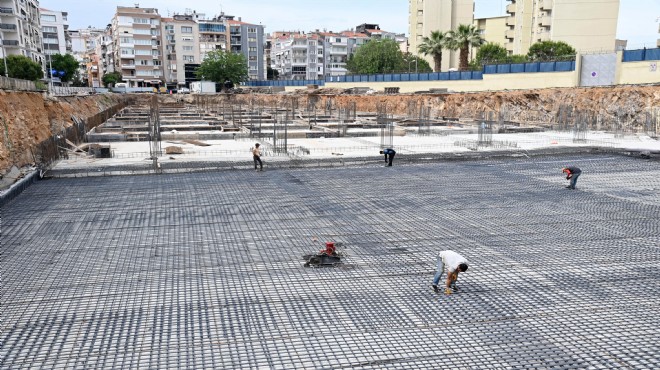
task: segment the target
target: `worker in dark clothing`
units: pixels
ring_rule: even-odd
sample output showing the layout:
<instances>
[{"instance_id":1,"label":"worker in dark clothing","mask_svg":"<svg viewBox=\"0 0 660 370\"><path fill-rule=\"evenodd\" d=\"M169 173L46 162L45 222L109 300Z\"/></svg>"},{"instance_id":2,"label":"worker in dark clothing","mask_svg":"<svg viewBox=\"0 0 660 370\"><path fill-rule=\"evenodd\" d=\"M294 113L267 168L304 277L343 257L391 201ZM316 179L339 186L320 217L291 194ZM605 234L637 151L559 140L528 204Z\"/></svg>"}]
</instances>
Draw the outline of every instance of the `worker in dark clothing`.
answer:
<instances>
[{"instance_id":1,"label":"worker in dark clothing","mask_svg":"<svg viewBox=\"0 0 660 370\"><path fill-rule=\"evenodd\" d=\"M390 148L386 148L388 149L381 150L380 153L380 154L384 154L386 164L387 163L388 163L387 166L392 166L393 159L396 153L396 151Z\"/></svg>"},{"instance_id":2,"label":"worker in dark clothing","mask_svg":"<svg viewBox=\"0 0 660 370\"><path fill-rule=\"evenodd\" d=\"M261 152L259 148L261 144L257 143L256 143L254 147L252 149L253 159L254 163L255 171L263 171L263 164L260 158L261 156ZM257 167L259 164L259 168Z\"/></svg>"},{"instance_id":3,"label":"worker in dark clothing","mask_svg":"<svg viewBox=\"0 0 660 370\"><path fill-rule=\"evenodd\" d=\"M581 169L577 167L571 166L572 167L567 167L563 168L562 172L566 174L566 179L570 181L569 185L565 187L571 189L576 189L576 184L577 180L581 173Z\"/></svg>"}]
</instances>

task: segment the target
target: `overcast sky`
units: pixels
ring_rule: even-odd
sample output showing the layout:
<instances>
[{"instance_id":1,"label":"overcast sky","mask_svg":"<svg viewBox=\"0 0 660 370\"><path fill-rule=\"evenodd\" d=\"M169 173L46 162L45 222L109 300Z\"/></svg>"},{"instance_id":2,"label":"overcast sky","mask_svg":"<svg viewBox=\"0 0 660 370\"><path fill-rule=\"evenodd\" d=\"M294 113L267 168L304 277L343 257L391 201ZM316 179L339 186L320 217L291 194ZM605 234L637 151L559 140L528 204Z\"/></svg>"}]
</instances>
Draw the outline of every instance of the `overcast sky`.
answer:
<instances>
[{"instance_id":1,"label":"overcast sky","mask_svg":"<svg viewBox=\"0 0 660 370\"><path fill-rule=\"evenodd\" d=\"M352 28L363 23L377 23L383 30L400 33L408 33L408 0L334 0L330 1L304 0L156 0L40 0L40 7L49 9L69 12L68 20L71 29L85 28L89 26L101 28L108 24L115 12L116 6L134 6L137 2L142 7L156 7L162 16L185 12L187 8L211 16L218 14L222 11L226 14L241 17L243 21L264 25L267 32L286 30L295 30L308 31L316 29L339 31ZM628 40L629 47L654 47L659 36L657 20L660 16L660 0L621 0L617 38ZM505 15L505 7L508 2L504 0L475 0L476 8L474 17L488 17Z\"/></svg>"}]
</instances>

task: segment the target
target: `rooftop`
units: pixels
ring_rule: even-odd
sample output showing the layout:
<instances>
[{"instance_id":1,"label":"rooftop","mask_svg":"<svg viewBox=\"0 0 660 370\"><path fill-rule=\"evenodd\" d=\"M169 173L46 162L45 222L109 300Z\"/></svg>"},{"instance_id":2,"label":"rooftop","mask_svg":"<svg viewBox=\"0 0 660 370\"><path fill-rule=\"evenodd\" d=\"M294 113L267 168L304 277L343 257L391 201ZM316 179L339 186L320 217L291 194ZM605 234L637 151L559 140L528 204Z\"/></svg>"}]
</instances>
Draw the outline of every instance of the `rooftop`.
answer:
<instances>
[{"instance_id":1,"label":"rooftop","mask_svg":"<svg viewBox=\"0 0 660 370\"><path fill-rule=\"evenodd\" d=\"M660 172L656 161L609 155L574 155L408 164L396 161L391 169L372 162L356 167L273 169L265 158L266 171L236 170L164 175L61 178L38 182L2 208L3 234L0 351L0 367L5 368L365 368L570 368L605 367L660 368L658 353L658 308L660 304ZM459 277L459 294L438 296L430 288L437 253L445 248L456 250L468 258L470 269ZM304 268L302 257L321 249L324 241L343 242L344 264L335 268ZM568 163L583 168L577 191L568 190L560 169Z\"/></svg>"}]
</instances>

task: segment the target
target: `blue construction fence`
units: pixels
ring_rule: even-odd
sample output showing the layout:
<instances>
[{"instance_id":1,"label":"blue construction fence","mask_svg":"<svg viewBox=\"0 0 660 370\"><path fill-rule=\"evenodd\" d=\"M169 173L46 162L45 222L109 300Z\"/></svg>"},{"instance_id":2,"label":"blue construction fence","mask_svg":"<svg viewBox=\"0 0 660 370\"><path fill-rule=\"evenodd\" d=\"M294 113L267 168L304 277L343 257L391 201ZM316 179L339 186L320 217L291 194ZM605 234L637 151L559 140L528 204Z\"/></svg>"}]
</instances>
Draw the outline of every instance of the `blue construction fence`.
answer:
<instances>
[{"instance_id":1,"label":"blue construction fence","mask_svg":"<svg viewBox=\"0 0 660 370\"><path fill-rule=\"evenodd\" d=\"M553 62L539 62L517 63L490 65L485 65L483 73L488 74L513 73L525 73L548 72L565 72L574 71L576 67L576 61L555 61Z\"/></svg>"},{"instance_id":2,"label":"blue construction fence","mask_svg":"<svg viewBox=\"0 0 660 370\"><path fill-rule=\"evenodd\" d=\"M382 74L333 76L328 77L324 80L287 80L249 81L244 84L247 86L255 87L278 86L305 86L311 84L315 84L320 86L324 86L326 82L348 83L369 82L390 82L413 81L440 81L463 80L482 80L484 74L510 73L558 72L574 71L576 67L575 61L559 61L555 62L538 62L489 65L485 65L482 71L463 71L420 73L402 73Z\"/></svg>"},{"instance_id":3,"label":"blue construction fence","mask_svg":"<svg viewBox=\"0 0 660 370\"><path fill-rule=\"evenodd\" d=\"M626 50L623 51L623 62L636 62L643 61L660 60L660 48L655 48L651 49Z\"/></svg>"}]
</instances>

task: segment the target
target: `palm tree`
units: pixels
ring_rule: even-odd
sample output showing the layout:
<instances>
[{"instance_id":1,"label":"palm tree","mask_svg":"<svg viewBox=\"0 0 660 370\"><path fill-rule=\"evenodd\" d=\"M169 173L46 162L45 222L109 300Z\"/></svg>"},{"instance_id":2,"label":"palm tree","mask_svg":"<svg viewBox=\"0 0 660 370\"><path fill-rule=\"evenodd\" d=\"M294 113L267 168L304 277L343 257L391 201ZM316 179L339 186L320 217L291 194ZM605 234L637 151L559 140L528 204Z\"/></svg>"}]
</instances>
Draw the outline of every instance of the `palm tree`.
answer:
<instances>
[{"instance_id":1,"label":"palm tree","mask_svg":"<svg viewBox=\"0 0 660 370\"><path fill-rule=\"evenodd\" d=\"M463 71L468 69L468 55L471 47L480 47L485 41L481 36L480 31L473 25L459 25L456 30L449 31L447 35L448 41L448 48L454 50L460 49L459 64L459 69Z\"/></svg>"},{"instance_id":2,"label":"palm tree","mask_svg":"<svg viewBox=\"0 0 660 370\"><path fill-rule=\"evenodd\" d=\"M432 55L434 62L434 71L439 73L441 69L442 59L442 55L443 49L447 48L447 33L439 31L432 31L429 37L423 37L422 42L418 47L418 51L425 55Z\"/></svg>"}]
</instances>

